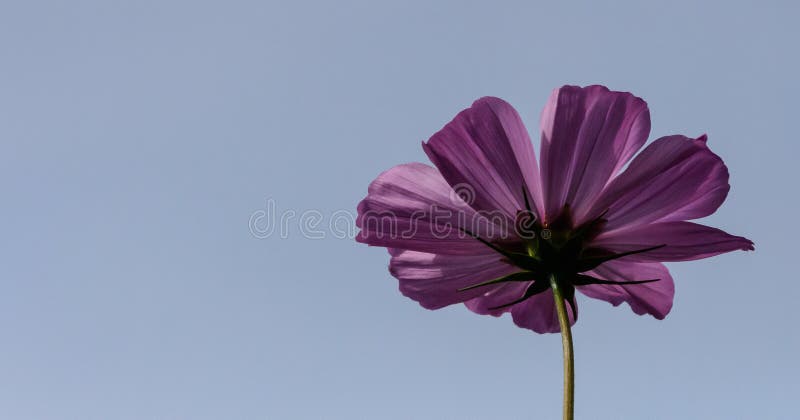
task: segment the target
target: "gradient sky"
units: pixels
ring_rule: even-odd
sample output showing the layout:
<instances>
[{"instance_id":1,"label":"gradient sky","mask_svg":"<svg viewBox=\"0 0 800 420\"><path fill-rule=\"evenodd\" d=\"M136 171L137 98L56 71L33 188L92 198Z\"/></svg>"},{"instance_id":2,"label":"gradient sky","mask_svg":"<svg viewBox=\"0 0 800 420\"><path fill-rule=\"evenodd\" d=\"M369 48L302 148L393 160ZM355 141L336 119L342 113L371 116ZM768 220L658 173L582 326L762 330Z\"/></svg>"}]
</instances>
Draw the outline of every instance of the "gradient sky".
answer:
<instances>
[{"instance_id":1,"label":"gradient sky","mask_svg":"<svg viewBox=\"0 0 800 420\"><path fill-rule=\"evenodd\" d=\"M576 414L581 419L797 419L800 284L789 265L797 259L798 169L798 2L659 2L458 2L34 1L0 3L0 365L0 419L555 419L561 415L561 339L516 328L509 318L480 317L459 306L432 312L399 295L385 251L335 237L326 227L334 216L352 214L374 176L397 163L427 160L419 145L477 97L498 95L516 106L532 133L537 133L538 115L550 91L559 85L600 83L644 97L652 113L651 139L668 134L709 135L709 144L729 165L732 189L724 206L704 222L756 241L756 253L739 252L696 262L669 264L677 285L674 309L665 321L634 315L630 309L580 297L581 318L574 329L577 373ZM286 237L252 234L249 221L267 210L271 199L278 214L294 211ZM323 239L307 238L298 216L320 214Z\"/></svg>"}]
</instances>

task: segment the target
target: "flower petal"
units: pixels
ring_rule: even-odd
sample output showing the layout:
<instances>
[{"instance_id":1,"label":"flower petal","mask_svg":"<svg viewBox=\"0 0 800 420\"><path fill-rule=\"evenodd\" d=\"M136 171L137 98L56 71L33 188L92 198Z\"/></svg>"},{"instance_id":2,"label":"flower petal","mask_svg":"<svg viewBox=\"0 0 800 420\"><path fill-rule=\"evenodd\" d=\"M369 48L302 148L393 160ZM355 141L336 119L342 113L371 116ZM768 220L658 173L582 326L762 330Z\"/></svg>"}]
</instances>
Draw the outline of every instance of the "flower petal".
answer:
<instances>
[{"instance_id":1,"label":"flower petal","mask_svg":"<svg viewBox=\"0 0 800 420\"><path fill-rule=\"evenodd\" d=\"M517 268L503 262L496 254L488 254L472 256L440 255L413 251L392 249L389 269L392 275L400 281L399 287L402 294L418 302L427 309L438 309L452 304L466 301L478 297L500 286L489 286L463 291L459 289L521 271Z\"/></svg>"},{"instance_id":2,"label":"flower petal","mask_svg":"<svg viewBox=\"0 0 800 420\"><path fill-rule=\"evenodd\" d=\"M593 202L611 177L636 153L646 140L650 129L650 117L647 105L643 100L626 92L613 92L602 86L591 86L584 88L573 86L564 86L554 91L544 109L541 119L542 134L541 145L542 167L541 174L547 219L555 218L565 205L570 206L578 222L583 221Z\"/></svg>"},{"instance_id":3,"label":"flower petal","mask_svg":"<svg viewBox=\"0 0 800 420\"><path fill-rule=\"evenodd\" d=\"M615 306L619 305L623 302L627 302L635 314L649 314L658 319L664 319L671 309L674 295L674 285L673 280L668 270L662 263L640 263L623 261L619 260L607 262L587 273L588 274L602 279L616 281L625 281L659 279L659 281L648 283L632 285L617 285L595 284L575 287L583 294L590 297L606 301Z\"/></svg>"},{"instance_id":4,"label":"flower petal","mask_svg":"<svg viewBox=\"0 0 800 420\"><path fill-rule=\"evenodd\" d=\"M558 321L552 289L547 290L513 306L496 309L489 309L507 304L516 300L523 296L526 290L532 282L515 282L505 284L495 289L488 291L479 296L464 303L471 310L479 314L498 316L511 311L513 321L520 327L532 330L539 333L555 333L560 332L560 326ZM578 317L572 311L572 306L568 304L567 309L572 326ZM573 305L577 304L573 298Z\"/></svg>"},{"instance_id":5,"label":"flower petal","mask_svg":"<svg viewBox=\"0 0 800 420\"><path fill-rule=\"evenodd\" d=\"M513 307L505 307L497 309L490 309L510 303L522 297L531 282L510 282L502 284L495 288L485 291L475 298L465 302L467 308L476 313L483 315L499 316L510 311Z\"/></svg>"},{"instance_id":6,"label":"flower petal","mask_svg":"<svg viewBox=\"0 0 800 420\"><path fill-rule=\"evenodd\" d=\"M722 160L707 147L705 135L695 139L675 135L658 139L643 150L631 163L627 169L610 183L596 203L593 212L596 216L608 209L608 224L604 227L607 231L655 222L680 221L704 217L714 212L726 198L729 189L727 169Z\"/></svg>"},{"instance_id":7,"label":"flower petal","mask_svg":"<svg viewBox=\"0 0 800 420\"><path fill-rule=\"evenodd\" d=\"M514 323L520 327L530 329L538 333L558 333L561 331L555 306L555 301L552 289L546 291L532 297L512 307L511 312ZM570 326L575 324L577 317L573 312L571 305L567 304L566 307L570 321Z\"/></svg>"},{"instance_id":8,"label":"flower petal","mask_svg":"<svg viewBox=\"0 0 800 420\"><path fill-rule=\"evenodd\" d=\"M619 230L602 234L595 239L591 245L611 250L615 252L624 252L639 249L643 249L663 244L667 246L650 251L625 257L625 261L685 261L705 258L737 250L754 250L753 242L743 237L731 235L719 229L689 222L665 222L652 224L636 226L632 228Z\"/></svg>"},{"instance_id":9,"label":"flower petal","mask_svg":"<svg viewBox=\"0 0 800 420\"><path fill-rule=\"evenodd\" d=\"M541 190L535 153L527 131L515 109L501 98L485 97L474 102L471 107L462 111L440 131L433 135L427 143L423 143L423 148L431 160L454 189L467 198L467 202L475 209L484 212L501 212L513 220L518 210L524 209L523 188L528 189L534 212L541 207Z\"/></svg>"},{"instance_id":10,"label":"flower petal","mask_svg":"<svg viewBox=\"0 0 800 420\"><path fill-rule=\"evenodd\" d=\"M370 185L367 197L359 203L356 224L361 230L355 240L372 245L399 248L433 253L463 255L484 254L487 250L486 246L458 229L460 227L467 228L487 239L509 237L507 227L495 224L478 214L457 195L435 168L419 163L411 163L394 167L378 176Z\"/></svg>"}]
</instances>

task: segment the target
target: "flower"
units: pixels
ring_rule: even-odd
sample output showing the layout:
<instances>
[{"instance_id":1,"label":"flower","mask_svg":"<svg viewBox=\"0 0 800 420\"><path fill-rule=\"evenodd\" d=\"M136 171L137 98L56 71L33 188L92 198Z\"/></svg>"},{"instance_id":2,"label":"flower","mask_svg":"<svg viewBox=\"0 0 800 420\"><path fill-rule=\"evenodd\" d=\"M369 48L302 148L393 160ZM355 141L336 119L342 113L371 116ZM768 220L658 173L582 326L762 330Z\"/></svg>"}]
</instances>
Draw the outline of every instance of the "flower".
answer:
<instances>
[{"instance_id":1,"label":"flower","mask_svg":"<svg viewBox=\"0 0 800 420\"><path fill-rule=\"evenodd\" d=\"M568 305L570 323L578 318L574 291L618 305L626 301L634 312L663 319L673 306L674 282L663 262L694 260L736 250L754 250L751 240L688 221L710 215L723 203L729 190L728 171L721 158L708 149L706 135L694 139L679 135L660 137L634 156L644 144L650 132L650 117L646 102L630 93L612 91L602 86L564 86L553 91L541 115L541 159L538 164L530 138L516 110L504 100L488 96L477 100L421 146L435 167L420 163L398 165L379 175L358 207L358 242L389 248L391 274L398 279L401 293L431 310L462 302L475 313L498 316L509 311L516 325L541 333L560 332L549 276L554 275Z\"/></svg>"}]
</instances>

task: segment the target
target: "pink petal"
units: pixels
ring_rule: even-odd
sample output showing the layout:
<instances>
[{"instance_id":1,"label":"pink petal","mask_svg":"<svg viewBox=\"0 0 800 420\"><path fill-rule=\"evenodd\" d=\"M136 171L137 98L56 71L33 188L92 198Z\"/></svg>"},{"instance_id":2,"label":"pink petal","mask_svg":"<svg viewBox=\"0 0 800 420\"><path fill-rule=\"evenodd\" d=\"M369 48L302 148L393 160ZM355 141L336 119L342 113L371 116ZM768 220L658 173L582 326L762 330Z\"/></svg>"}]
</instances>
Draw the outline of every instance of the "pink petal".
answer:
<instances>
[{"instance_id":1,"label":"pink petal","mask_svg":"<svg viewBox=\"0 0 800 420\"><path fill-rule=\"evenodd\" d=\"M591 245L619 252L636 250L664 244L665 247L644 253L625 257L625 261L683 261L701 259L736 250L754 250L753 242L743 237L734 236L715 228L689 222L663 222L653 224L636 226L628 229L623 229L602 234L595 239Z\"/></svg>"},{"instance_id":2,"label":"pink petal","mask_svg":"<svg viewBox=\"0 0 800 420\"><path fill-rule=\"evenodd\" d=\"M557 316L553 294L551 288L516 305L499 309L488 309L509 303L522 297L531 282L511 282L492 290L488 291L481 296L465 302L466 306L471 310L479 314L498 316L510 311L515 324L523 328L527 328L539 333L556 333L561 331ZM571 323L573 326L577 318L568 303L567 308Z\"/></svg>"},{"instance_id":3,"label":"pink petal","mask_svg":"<svg viewBox=\"0 0 800 420\"><path fill-rule=\"evenodd\" d=\"M617 281L625 281L659 279L659 281L649 283L633 285L604 285L596 284L576 287L581 292L587 296L606 301L615 306L619 305L623 302L627 302L636 314L649 314L658 319L664 319L672 307L674 292L674 284L671 276L665 265L658 263L644 263L628 262L619 260L607 262L591 271L586 273L602 279Z\"/></svg>"},{"instance_id":4,"label":"pink petal","mask_svg":"<svg viewBox=\"0 0 800 420\"><path fill-rule=\"evenodd\" d=\"M423 145L426 153L452 187L467 197L467 201L477 210L485 212L501 212L513 219L517 211L524 209L523 187L528 189L534 212L541 207L541 192L538 167L530 138L519 116L512 106L501 99L492 97L484 97L474 102L471 107L460 112L455 118Z\"/></svg>"},{"instance_id":5,"label":"pink petal","mask_svg":"<svg viewBox=\"0 0 800 420\"><path fill-rule=\"evenodd\" d=\"M394 167L378 176L369 187L367 197L359 203L356 224L361 230L356 240L370 245L408 249L424 252L444 254L469 255L486 253L487 247L458 229L463 226L485 238L509 237L507 230L502 226L495 225L479 215L456 194L435 168L419 163L411 163Z\"/></svg>"},{"instance_id":6,"label":"pink petal","mask_svg":"<svg viewBox=\"0 0 800 420\"><path fill-rule=\"evenodd\" d=\"M566 204L570 206L578 222L582 221L592 204L609 180L635 153L646 141L650 128L650 118L647 104L641 99L625 92L613 92L602 86L591 86L584 88L572 86L566 86L554 90L541 116L542 138L541 148L543 189L546 206L546 214L549 219L555 218Z\"/></svg>"},{"instance_id":7,"label":"pink petal","mask_svg":"<svg viewBox=\"0 0 800 420\"><path fill-rule=\"evenodd\" d=\"M514 323L520 327L530 329L538 333L558 333L561 331L555 306L555 302L552 289L548 290L532 297L512 307L511 312ZM568 303L566 306L570 321L570 325L574 325L577 317L573 312L571 307Z\"/></svg>"},{"instance_id":8,"label":"pink petal","mask_svg":"<svg viewBox=\"0 0 800 420\"><path fill-rule=\"evenodd\" d=\"M705 135L693 140L684 136L676 135L658 139L643 150L631 163L627 169L610 183L596 203L593 211L595 215L608 209L606 230L612 230L655 222L681 221L704 217L714 212L726 198L729 189L728 180L728 171L721 159L707 147Z\"/></svg>"},{"instance_id":9,"label":"pink petal","mask_svg":"<svg viewBox=\"0 0 800 420\"><path fill-rule=\"evenodd\" d=\"M405 250L391 250L392 256L389 268L392 275L400 281L400 293L418 302L427 309L438 309L452 304L466 301L482 295L501 286L490 286L459 292L459 289L519 271L516 267L501 262L497 254L490 254L471 256L439 255Z\"/></svg>"},{"instance_id":10,"label":"pink petal","mask_svg":"<svg viewBox=\"0 0 800 420\"><path fill-rule=\"evenodd\" d=\"M510 303L522 297L531 282L510 282L502 284L495 288L485 291L479 296L464 303L467 308L476 313L486 315L498 316L510 311L513 307L508 307L497 309L490 309Z\"/></svg>"}]
</instances>

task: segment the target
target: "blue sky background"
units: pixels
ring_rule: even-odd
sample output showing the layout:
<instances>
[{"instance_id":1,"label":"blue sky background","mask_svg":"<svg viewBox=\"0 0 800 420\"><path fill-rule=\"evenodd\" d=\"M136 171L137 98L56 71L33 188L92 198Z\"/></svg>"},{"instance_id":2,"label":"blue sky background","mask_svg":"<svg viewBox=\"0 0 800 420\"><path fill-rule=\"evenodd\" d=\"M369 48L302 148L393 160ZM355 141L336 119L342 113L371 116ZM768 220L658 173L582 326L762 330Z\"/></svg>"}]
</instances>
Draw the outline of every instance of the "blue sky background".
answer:
<instances>
[{"instance_id":1,"label":"blue sky background","mask_svg":"<svg viewBox=\"0 0 800 420\"><path fill-rule=\"evenodd\" d=\"M337 210L353 212L371 179L397 163L426 160L419 144L480 95L500 96L515 105L534 134L547 94L558 85L599 83L638 94L650 103L653 139L664 134L709 135L710 145L730 167L732 190L725 205L707 223L755 240L757 251L670 265L677 287L674 309L664 322L634 315L629 308L581 298L581 318L575 328L578 418L591 419L797 419L800 283L796 282L798 191L798 5L794 2L465 2L26 1L0 3L0 419L554 419L560 415L561 353L559 337L517 329L508 318L480 317L460 306L432 312L401 296L388 272L386 251L332 236L326 225ZM319 210L325 239L305 239L295 218L286 238L253 236L248 222L273 199L277 212Z\"/></svg>"}]
</instances>

